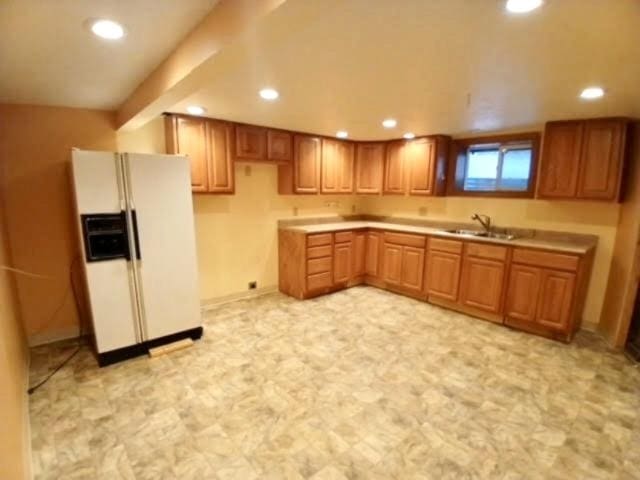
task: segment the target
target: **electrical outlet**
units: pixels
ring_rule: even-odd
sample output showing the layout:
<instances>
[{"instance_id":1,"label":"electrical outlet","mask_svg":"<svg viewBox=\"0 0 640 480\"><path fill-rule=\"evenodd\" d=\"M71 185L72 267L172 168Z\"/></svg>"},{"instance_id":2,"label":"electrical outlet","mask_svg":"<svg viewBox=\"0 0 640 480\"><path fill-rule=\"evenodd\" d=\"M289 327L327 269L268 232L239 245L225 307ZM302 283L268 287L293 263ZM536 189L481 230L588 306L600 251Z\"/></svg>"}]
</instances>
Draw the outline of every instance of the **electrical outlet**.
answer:
<instances>
[{"instance_id":1,"label":"electrical outlet","mask_svg":"<svg viewBox=\"0 0 640 480\"><path fill-rule=\"evenodd\" d=\"M252 281L248 283L248 286L249 290L258 288L257 287L257 283L256 281Z\"/></svg>"},{"instance_id":2,"label":"electrical outlet","mask_svg":"<svg viewBox=\"0 0 640 480\"><path fill-rule=\"evenodd\" d=\"M419 215L422 216L426 216L428 211L427 207L425 206L421 206L423 207L419 207L418 212Z\"/></svg>"},{"instance_id":3,"label":"electrical outlet","mask_svg":"<svg viewBox=\"0 0 640 480\"><path fill-rule=\"evenodd\" d=\"M354 203L351 207L351 213L354 213L355 215L357 208L356 210L356 206Z\"/></svg>"},{"instance_id":4,"label":"electrical outlet","mask_svg":"<svg viewBox=\"0 0 640 480\"><path fill-rule=\"evenodd\" d=\"M250 165L248 165L244 167L244 174L246 177L250 177L252 174L252 169Z\"/></svg>"},{"instance_id":5,"label":"electrical outlet","mask_svg":"<svg viewBox=\"0 0 640 480\"><path fill-rule=\"evenodd\" d=\"M293 210L293 216L298 216L298 211L299 213L298 207L295 207L294 205Z\"/></svg>"}]
</instances>

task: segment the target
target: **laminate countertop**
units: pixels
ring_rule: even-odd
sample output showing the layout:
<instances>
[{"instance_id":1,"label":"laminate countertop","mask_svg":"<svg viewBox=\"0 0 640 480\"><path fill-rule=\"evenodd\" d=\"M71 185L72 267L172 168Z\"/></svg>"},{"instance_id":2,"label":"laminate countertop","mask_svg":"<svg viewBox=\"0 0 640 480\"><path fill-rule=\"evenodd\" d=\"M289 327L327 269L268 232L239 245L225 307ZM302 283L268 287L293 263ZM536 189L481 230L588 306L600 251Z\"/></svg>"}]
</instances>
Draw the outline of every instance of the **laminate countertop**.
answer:
<instances>
[{"instance_id":1,"label":"laminate countertop","mask_svg":"<svg viewBox=\"0 0 640 480\"><path fill-rule=\"evenodd\" d=\"M374 229L426 235L437 237L503 245L556 251L574 254L583 255L596 247L597 237L558 232L548 233L535 231L534 236L516 238L511 240L456 234L444 231L447 227L428 226L376 221L357 220L355 221L342 221L330 223L320 223L280 225L280 229L305 233L309 234L362 229Z\"/></svg>"}]
</instances>

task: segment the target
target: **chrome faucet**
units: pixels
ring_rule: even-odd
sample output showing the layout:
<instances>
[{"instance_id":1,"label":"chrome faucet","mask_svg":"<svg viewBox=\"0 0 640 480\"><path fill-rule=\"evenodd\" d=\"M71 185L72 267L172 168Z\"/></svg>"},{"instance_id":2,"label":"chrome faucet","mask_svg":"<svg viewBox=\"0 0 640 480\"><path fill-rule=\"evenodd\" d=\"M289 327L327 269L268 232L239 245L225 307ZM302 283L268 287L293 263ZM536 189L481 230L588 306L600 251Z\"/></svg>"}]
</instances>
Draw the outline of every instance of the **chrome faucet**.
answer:
<instances>
[{"instance_id":1,"label":"chrome faucet","mask_svg":"<svg viewBox=\"0 0 640 480\"><path fill-rule=\"evenodd\" d=\"M480 223L487 233L491 233L491 219L488 215L484 215L476 213L474 213L471 218L471 220L476 220Z\"/></svg>"}]
</instances>

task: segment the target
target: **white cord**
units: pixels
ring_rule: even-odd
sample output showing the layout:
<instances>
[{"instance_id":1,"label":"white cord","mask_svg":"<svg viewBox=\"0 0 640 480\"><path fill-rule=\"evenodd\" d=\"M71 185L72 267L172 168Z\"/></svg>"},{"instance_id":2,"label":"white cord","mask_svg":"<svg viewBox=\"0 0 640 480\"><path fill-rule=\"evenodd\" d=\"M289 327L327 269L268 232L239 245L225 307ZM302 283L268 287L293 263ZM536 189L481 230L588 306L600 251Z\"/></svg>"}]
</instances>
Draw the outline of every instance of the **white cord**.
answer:
<instances>
[{"instance_id":1,"label":"white cord","mask_svg":"<svg viewBox=\"0 0 640 480\"><path fill-rule=\"evenodd\" d=\"M55 277L51 277L51 276L34 273L11 267L4 265L0 265L0 270L3 270L15 273L29 277L47 279L55 279Z\"/></svg>"}]
</instances>

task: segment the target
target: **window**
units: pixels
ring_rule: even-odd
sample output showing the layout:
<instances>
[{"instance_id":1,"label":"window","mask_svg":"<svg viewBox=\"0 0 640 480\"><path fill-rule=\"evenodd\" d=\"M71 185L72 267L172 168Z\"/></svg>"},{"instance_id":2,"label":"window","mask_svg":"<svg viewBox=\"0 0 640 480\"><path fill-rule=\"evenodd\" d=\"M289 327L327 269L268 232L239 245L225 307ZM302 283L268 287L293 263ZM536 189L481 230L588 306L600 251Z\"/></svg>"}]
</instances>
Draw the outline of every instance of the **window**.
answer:
<instances>
[{"instance_id":1,"label":"window","mask_svg":"<svg viewBox=\"0 0 640 480\"><path fill-rule=\"evenodd\" d=\"M457 151L457 156L453 166L454 171L450 178L448 195L504 196L532 197L535 178L535 166L539 141L538 133L505 136L499 137L458 140L454 142L454 147Z\"/></svg>"}]
</instances>

